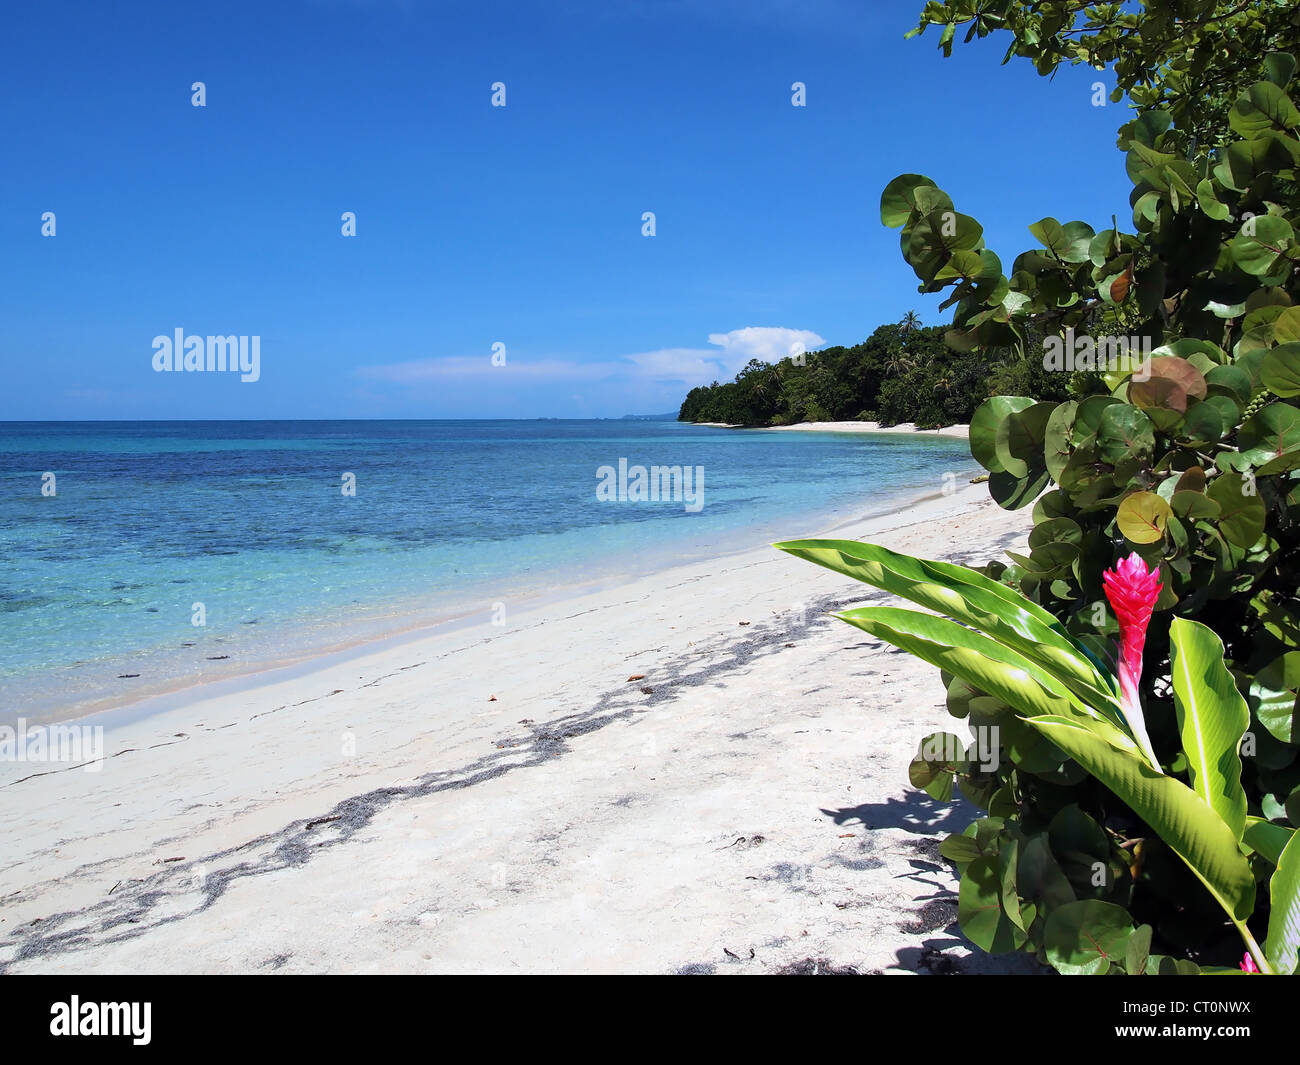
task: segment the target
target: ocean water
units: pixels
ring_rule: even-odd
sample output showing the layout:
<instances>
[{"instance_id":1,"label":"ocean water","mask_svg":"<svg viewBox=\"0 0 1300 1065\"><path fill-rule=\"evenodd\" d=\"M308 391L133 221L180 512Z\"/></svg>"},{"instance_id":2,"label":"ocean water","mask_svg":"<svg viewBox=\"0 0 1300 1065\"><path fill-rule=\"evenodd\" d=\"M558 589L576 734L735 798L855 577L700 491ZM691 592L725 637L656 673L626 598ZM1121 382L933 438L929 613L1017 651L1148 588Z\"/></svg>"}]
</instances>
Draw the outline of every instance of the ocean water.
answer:
<instances>
[{"instance_id":1,"label":"ocean water","mask_svg":"<svg viewBox=\"0 0 1300 1065\"><path fill-rule=\"evenodd\" d=\"M593 580L616 581L666 565L825 529L833 521L877 511L941 489L945 472L961 477L977 472L964 441L939 437L731 431L666 421L530 421L0 423L0 722L20 716L61 717L169 688L306 656L414 626L511 609L520 599ZM692 513L687 501L598 501L598 468L626 464L703 467L702 507ZM344 494L345 473L355 477L355 495Z\"/></svg>"}]
</instances>

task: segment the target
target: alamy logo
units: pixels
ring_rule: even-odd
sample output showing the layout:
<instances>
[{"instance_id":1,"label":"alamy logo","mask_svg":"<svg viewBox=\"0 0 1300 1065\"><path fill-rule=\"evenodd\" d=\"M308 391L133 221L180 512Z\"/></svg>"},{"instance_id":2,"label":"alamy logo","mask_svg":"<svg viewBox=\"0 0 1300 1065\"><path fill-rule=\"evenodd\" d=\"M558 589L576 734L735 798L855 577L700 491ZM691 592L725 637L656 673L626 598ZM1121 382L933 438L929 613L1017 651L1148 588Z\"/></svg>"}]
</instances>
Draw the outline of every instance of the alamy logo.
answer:
<instances>
[{"instance_id":1,"label":"alamy logo","mask_svg":"<svg viewBox=\"0 0 1300 1065\"><path fill-rule=\"evenodd\" d=\"M104 757L103 726L80 726L70 725L28 726L25 718L19 717L15 726L0 726L0 760L22 763L38 763L57 762L84 763L84 769L89 772L96 772L102 769Z\"/></svg>"},{"instance_id":2,"label":"alamy logo","mask_svg":"<svg viewBox=\"0 0 1300 1065\"><path fill-rule=\"evenodd\" d=\"M965 765L986 773L995 772L1000 762L1000 727L996 725L985 726L972 726L973 743L968 746L962 743L958 737L950 733L937 733L926 737L921 741L916 758L924 762Z\"/></svg>"},{"instance_id":3,"label":"alamy logo","mask_svg":"<svg viewBox=\"0 0 1300 1065\"><path fill-rule=\"evenodd\" d=\"M597 468L596 499L601 502L681 502L686 513L697 513L702 509L704 471L702 466L629 466L626 457L618 459L618 469L607 465Z\"/></svg>"},{"instance_id":4,"label":"alamy logo","mask_svg":"<svg viewBox=\"0 0 1300 1065\"><path fill-rule=\"evenodd\" d=\"M1044 351L1043 368L1049 371L1099 371L1103 372L1132 371L1132 380L1139 382L1147 381L1151 375L1150 359L1152 346L1151 337L1093 337L1086 335L1076 337L1073 328L1067 328L1064 336L1046 337L1043 342Z\"/></svg>"},{"instance_id":5,"label":"alamy logo","mask_svg":"<svg viewBox=\"0 0 1300 1065\"><path fill-rule=\"evenodd\" d=\"M130 1036L134 1045L148 1045L151 1041L151 1003L117 1002L81 1002L78 996L72 995L69 1002L56 1002L51 1005L50 1033L54 1036Z\"/></svg>"},{"instance_id":6,"label":"alamy logo","mask_svg":"<svg viewBox=\"0 0 1300 1065\"><path fill-rule=\"evenodd\" d=\"M177 327L173 336L156 335L152 344L154 351L152 365L155 372L203 372L228 371L241 373L240 380L247 383L256 382L260 377L260 336L187 336L182 328Z\"/></svg>"}]
</instances>

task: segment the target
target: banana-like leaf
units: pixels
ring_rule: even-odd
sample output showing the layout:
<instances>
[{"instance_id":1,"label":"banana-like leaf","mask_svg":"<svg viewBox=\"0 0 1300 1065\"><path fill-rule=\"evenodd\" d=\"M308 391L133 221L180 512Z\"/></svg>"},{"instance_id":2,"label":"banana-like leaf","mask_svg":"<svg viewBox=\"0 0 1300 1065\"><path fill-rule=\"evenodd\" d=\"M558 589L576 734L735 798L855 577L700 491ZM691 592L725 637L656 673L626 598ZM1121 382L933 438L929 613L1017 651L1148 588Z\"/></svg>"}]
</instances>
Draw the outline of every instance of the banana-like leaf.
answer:
<instances>
[{"instance_id":1,"label":"banana-like leaf","mask_svg":"<svg viewBox=\"0 0 1300 1065\"><path fill-rule=\"evenodd\" d=\"M1275 972L1279 974L1290 974L1295 972L1300 951L1300 843L1296 843L1300 833L1293 835L1280 857L1270 883L1271 913L1265 953Z\"/></svg>"},{"instance_id":2,"label":"banana-like leaf","mask_svg":"<svg viewBox=\"0 0 1300 1065\"><path fill-rule=\"evenodd\" d=\"M1096 710L1079 698L1055 675L1029 659L1015 648L983 633L963 626L945 617L898 607L881 606L857 608L839 613L835 617L868 631L883 627L895 635L904 634L956 647L964 647L1025 673L1051 694L1068 701L1090 718L1098 717Z\"/></svg>"},{"instance_id":3,"label":"banana-like leaf","mask_svg":"<svg viewBox=\"0 0 1300 1065\"><path fill-rule=\"evenodd\" d=\"M1172 674L1175 708L1193 789L1240 839L1245 827L1248 800L1241 782L1242 764L1237 750L1250 721L1249 710L1224 663L1224 644L1212 630L1200 623L1175 617L1170 628Z\"/></svg>"},{"instance_id":4,"label":"banana-like leaf","mask_svg":"<svg viewBox=\"0 0 1300 1065\"><path fill-rule=\"evenodd\" d=\"M1278 864L1282 852L1295 834L1295 830L1272 822L1260 817L1247 816L1242 840L1254 851L1275 866Z\"/></svg>"},{"instance_id":5,"label":"banana-like leaf","mask_svg":"<svg viewBox=\"0 0 1300 1065\"><path fill-rule=\"evenodd\" d=\"M966 567L938 561L920 559L874 544L856 541L823 539L806 539L777 543L772 546L868 583L876 582L859 574L859 564L875 562L914 581L930 581L948 585L960 584L983 589L1002 599L1006 604L1033 617L1044 626L1065 636L1056 618L1042 607L1020 595L1012 589Z\"/></svg>"},{"instance_id":6,"label":"banana-like leaf","mask_svg":"<svg viewBox=\"0 0 1300 1065\"><path fill-rule=\"evenodd\" d=\"M1052 615L1011 589L972 570L952 564L918 559L872 544L838 540L801 540L776 544L782 550L900 596L962 622L1019 651L1067 683L1080 699L1118 722L1119 716L1113 675L1098 666L1092 655L1062 628Z\"/></svg>"},{"instance_id":7,"label":"banana-like leaf","mask_svg":"<svg viewBox=\"0 0 1300 1065\"><path fill-rule=\"evenodd\" d=\"M1138 751L1133 741L1111 722L1065 694L1055 692L1036 679L1034 668L1011 650L948 619L901 608L875 607L858 609L836 616L958 677L993 696L1029 717L1045 715L1077 721L1124 750Z\"/></svg>"},{"instance_id":8,"label":"banana-like leaf","mask_svg":"<svg viewBox=\"0 0 1300 1065\"><path fill-rule=\"evenodd\" d=\"M1064 717L1030 717L1025 720L1068 754L1137 813L1168 846L1176 852L1235 922L1244 922L1254 910L1256 889L1249 863L1240 850L1235 833L1202 798L1177 779L1153 768L1134 750L1121 749L1103 740L1088 725Z\"/></svg>"}]
</instances>

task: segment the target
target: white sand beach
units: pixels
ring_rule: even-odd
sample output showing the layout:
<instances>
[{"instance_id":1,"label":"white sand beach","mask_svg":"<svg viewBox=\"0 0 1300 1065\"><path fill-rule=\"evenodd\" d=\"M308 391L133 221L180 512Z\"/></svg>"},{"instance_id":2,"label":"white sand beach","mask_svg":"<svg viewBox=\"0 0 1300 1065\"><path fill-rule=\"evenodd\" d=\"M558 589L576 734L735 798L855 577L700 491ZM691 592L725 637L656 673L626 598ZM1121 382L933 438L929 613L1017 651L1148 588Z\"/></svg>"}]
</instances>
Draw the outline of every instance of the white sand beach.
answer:
<instances>
[{"instance_id":1,"label":"white sand beach","mask_svg":"<svg viewBox=\"0 0 1300 1065\"><path fill-rule=\"evenodd\" d=\"M768 427L756 431L803 431L871 434L903 434L922 433L927 435L951 437L963 439L969 438L969 425L952 425L937 429L920 429L913 423L907 422L885 427L874 421L830 421L826 422L805 422L793 425ZM744 428L726 423L696 423L707 426L722 428Z\"/></svg>"},{"instance_id":2,"label":"white sand beach","mask_svg":"<svg viewBox=\"0 0 1300 1065\"><path fill-rule=\"evenodd\" d=\"M754 550L507 614L507 625L457 628L219 695L197 688L165 714L103 714L107 758L100 770L5 763L0 783L6 814L0 833L0 970L8 972L774 972L850 968L862 972L1004 971L1027 963L973 955L956 930L955 878L936 850L942 833L964 826L973 810L937 804L907 786L906 767L923 733L950 725L936 671L829 617L826 612L885 595L762 545ZM981 564L1024 540L1030 512L1004 513L979 484L835 531L922 555Z\"/></svg>"}]
</instances>

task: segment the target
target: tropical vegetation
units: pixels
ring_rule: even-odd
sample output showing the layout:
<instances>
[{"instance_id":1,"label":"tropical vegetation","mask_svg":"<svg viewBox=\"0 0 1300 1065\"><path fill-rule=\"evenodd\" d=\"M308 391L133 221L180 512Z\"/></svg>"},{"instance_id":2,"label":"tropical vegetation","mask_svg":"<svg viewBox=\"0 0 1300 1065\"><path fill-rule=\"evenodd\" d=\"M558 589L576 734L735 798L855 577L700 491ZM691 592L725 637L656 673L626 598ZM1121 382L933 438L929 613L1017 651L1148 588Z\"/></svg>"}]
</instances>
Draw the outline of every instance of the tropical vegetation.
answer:
<instances>
[{"instance_id":1,"label":"tropical vegetation","mask_svg":"<svg viewBox=\"0 0 1300 1065\"><path fill-rule=\"evenodd\" d=\"M989 472L990 495L1004 509L1034 508L1027 549L977 570L841 541L798 541L779 547L920 603L938 615L887 607L850 611L843 618L941 668L951 715L999 738L992 769L952 747L947 736L928 737L911 768L912 783L944 802L958 789L985 813L941 849L960 869L959 916L967 937L988 951L1027 951L1064 973L1296 972L1300 935L1300 553L1300 112L1294 102L1300 19L1290 0L1145 0L1136 4L1088 4L1064 0L937 0L926 5L917 33L936 24L945 53L957 37L1009 36L1006 60L1024 56L1045 76L1066 62L1113 70L1115 102L1126 98L1136 113L1117 134L1133 189L1123 225L1040 219L1027 227L1037 243L1009 267L984 244L982 228L927 176L902 174L882 193L881 221L901 230L901 250L925 292L947 292L954 315L944 341L955 350L989 358L1011 351L1036 364L1044 337L1141 337L1146 360L1070 376L1064 398L1026 389L985 398L971 416L971 453Z\"/></svg>"},{"instance_id":2,"label":"tropical vegetation","mask_svg":"<svg viewBox=\"0 0 1300 1065\"><path fill-rule=\"evenodd\" d=\"M987 352L957 351L944 343L944 328L924 328L915 312L908 312L899 323L879 326L866 341L852 347L834 346L768 363L754 358L731 381L695 388L684 398L678 420L762 427L821 421L878 421L887 426L909 421L924 429L969 423L978 404L989 396L1007 393L1066 397L1066 383L1034 362L1000 353L991 359Z\"/></svg>"}]
</instances>

